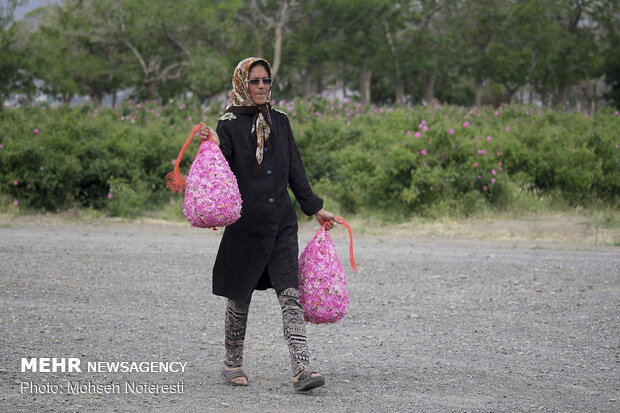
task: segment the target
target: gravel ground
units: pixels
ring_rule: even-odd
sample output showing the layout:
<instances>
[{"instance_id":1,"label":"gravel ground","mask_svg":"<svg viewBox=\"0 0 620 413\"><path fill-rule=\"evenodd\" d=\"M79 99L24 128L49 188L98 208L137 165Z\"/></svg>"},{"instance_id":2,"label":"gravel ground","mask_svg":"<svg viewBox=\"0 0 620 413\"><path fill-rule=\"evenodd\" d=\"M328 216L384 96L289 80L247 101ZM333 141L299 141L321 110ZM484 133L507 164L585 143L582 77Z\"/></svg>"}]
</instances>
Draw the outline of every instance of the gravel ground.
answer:
<instances>
[{"instance_id":1,"label":"gravel ground","mask_svg":"<svg viewBox=\"0 0 620 413\"><path fill-rule=\"evenodd\" d=\"M57 222L36 224L5 220L0 229L0 412L145 411L299 412L312 410L330 412L497 412L510 411L591 412L620 410L620 293L620 248L583 243L532 241L502 241L422 236L359 235L356 239L357 275L347 269L351 306L349 315L337 325L307 326L313 368L326 375L327 385L306 394L295 394L290 383L291 372L275 292L256 292L251 306L245 353L245 368L251 380L248 388L225 386L219 373L223 357L223 320L225 299L211 295L211 271L221 232L193 229L184 224L93 224ZM185 362L184 372L87 372L87 362L101 362ZM21 359L35 357L80 358L82 372L21 372ZM183 393L131 393L125 386L133 384L167 385ZM346 230L332 231L343 264L347 262L348 247ZM69 395L67 385L111 385L107 395L102 389ZM299 236L302 247L311 238L313 227L304 226Z\"/></svg>"}]
</instances>

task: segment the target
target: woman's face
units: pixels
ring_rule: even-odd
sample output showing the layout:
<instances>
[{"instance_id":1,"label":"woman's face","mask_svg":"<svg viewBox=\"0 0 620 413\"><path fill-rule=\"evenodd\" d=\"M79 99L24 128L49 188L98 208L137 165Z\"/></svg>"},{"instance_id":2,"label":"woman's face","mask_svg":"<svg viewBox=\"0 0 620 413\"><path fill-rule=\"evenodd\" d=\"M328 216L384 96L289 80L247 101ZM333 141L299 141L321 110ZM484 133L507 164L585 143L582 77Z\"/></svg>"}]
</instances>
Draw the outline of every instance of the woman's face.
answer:
<instances>
[{"instance_id":1,"label":"woman's face","mask_svg":"<svg viewBox=\"0 0 620 413\"><path fill-rule=\"evenodd\" d=\"M253 102L257 105L261 105L267 102L269 94L270 84L267 84L261 80L269 78L269 74L264 66L260 64L255 64L251 69L249 73L249 81L248 85L250 96ZM254 79L261 79L257 85L253 85L251 81Z\"/></svg>"}]
</instances>

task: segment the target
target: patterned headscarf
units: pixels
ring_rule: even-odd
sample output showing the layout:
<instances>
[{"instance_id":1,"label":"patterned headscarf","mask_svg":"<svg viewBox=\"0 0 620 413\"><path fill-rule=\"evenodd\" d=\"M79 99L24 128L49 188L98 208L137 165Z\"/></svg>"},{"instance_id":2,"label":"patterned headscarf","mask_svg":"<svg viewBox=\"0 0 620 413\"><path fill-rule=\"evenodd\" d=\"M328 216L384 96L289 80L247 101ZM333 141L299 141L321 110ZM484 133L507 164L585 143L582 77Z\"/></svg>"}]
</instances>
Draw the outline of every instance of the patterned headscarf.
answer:
<instances>
[{"instance_id":1,"label":"patterned headscarf","mask_svg":"<svg viewBox=\"0 0 620 413\"><path fill-rule=\"evenodd\" d=\"M270 143L268 140L270 136L271 132L270 104L271 88L267 97L267 103L260 105L256 105L251 98L249 90L249 73L251 68L255 63L260 62L264 63L267 67L268 74L271 76L271 66L267 60L255 57L250 57L241 61L237 66L233 74L232 83L232 90L228 102L226 112L255 114L252 127L252 135L256 137L256 152L257 168L259 168L263 158L263 152L265 144Z\"/></svg>"}]
</instances>

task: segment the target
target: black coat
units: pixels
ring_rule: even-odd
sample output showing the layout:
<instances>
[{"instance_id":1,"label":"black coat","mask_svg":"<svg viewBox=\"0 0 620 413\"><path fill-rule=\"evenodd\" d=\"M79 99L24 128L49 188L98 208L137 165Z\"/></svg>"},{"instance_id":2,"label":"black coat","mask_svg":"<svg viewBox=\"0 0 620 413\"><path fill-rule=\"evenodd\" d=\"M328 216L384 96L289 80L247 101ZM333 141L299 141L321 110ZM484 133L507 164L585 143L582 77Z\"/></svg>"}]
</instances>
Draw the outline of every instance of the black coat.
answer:
<instances>
[{"instance_id":1,"label":"black coat","mask_svg":"<svg viewBox=\"0 0 620 413\"><path fill-rule=\"evenodd\" d=\"M237 301L248 299L255 289L273 288L278 292L291 287L297 288L298 262L297 218L287 188L289 184L305 215L313 215L322 208L323 200L316 196L312 191L286 115L272 109L270 113L272 124L269 148L265 149L259 172L255 174L256 163L254 138L251 134L253 115L235 113L236 119L219 120L216 131L220 140L220 147L237 179L242 200L241 218L225 229L213 270L213 293Z\"/></svg>"}]
</instances>

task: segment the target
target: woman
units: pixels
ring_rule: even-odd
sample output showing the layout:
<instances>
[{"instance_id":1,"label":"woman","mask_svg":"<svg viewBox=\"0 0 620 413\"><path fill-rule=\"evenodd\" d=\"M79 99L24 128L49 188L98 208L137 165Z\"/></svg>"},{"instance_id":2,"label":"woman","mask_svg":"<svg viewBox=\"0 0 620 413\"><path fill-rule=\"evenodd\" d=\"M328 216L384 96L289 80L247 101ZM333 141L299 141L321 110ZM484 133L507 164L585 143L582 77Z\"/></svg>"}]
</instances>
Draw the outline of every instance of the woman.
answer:
<instances>
[{"instance_id":1,"label":"woman","mask_svg":"<svg viewBox=\"0 0 620 413\"><path fill-rule=\"evenodd\" d=\"M243 202L241 218L225 229L213 270L213 293L228 298L225 320L225 336L226 358L221 374L229 384L247 386L248 379L242 368L242 356L248 312L252 293L256 289L274 288L282 310L285 339L289 348L294 376L292 380L295 390L306 391L323 385L325 381L321 374L310 371L303 312L300 305L297 276L298 262L297 220L287 189L289 184L305 215L314 215L320 224L326 223L328 231L336 224L336 216L322 209L323 201L312 192L286 115L270 106L271 66L265 59L252 57L240 61L234 72L232 82L233 86L225 114L219 120L216 131L203 124L201 130L201 139L211 139L219 145L237 179Z\"/></svg>"}]
</instances>

